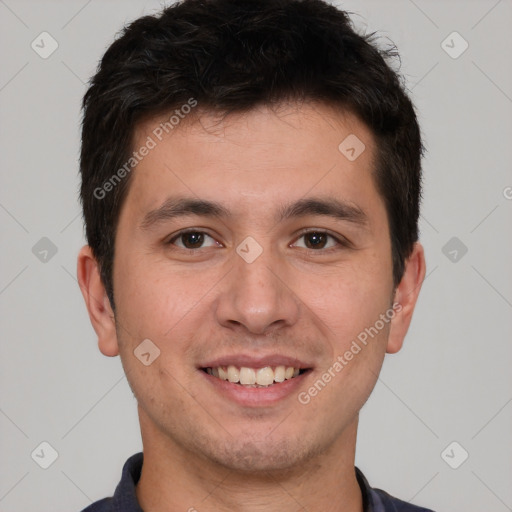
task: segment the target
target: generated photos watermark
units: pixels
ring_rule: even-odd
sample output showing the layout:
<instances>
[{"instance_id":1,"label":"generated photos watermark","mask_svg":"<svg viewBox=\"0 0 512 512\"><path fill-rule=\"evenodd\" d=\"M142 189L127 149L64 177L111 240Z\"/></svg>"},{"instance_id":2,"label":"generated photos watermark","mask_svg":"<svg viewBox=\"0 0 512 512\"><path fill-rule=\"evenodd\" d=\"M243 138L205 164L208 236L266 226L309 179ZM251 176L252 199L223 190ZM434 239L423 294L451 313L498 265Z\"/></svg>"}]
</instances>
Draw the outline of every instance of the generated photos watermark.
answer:
<instances>
[{"instance_id":1,"label":"generated photos watermark","mask_svg":"<svg viewBox=\"0 0 512 512\"><path fill-rule=\"evenodd\" d=\"M192 110L199 103L193 98L189 98L179 109L175 109L166 122L160 123L157 127L153 129L152 134L148 136L144 144L138 150L134 151L129 159L107 180L99 187L95 188L93 194L96 199L100 200L105 198L107 194L113 190L133 169L139 163L162 141L165 135L171 133Z\"/></svg>"},{"instance_id":2,"label":"generated photos watermark","mask_svg":"<svg viewBox=\"0 0 512 512\"><path fill-rule=\"evenodd\" d=\"M384 313L382 313L372 326L366 328L357 335L356 339L353 340L349 348L342 355L338 355L335 361L315 382L307 391L303 391L298 394L298 399L299 403L306 405L326 387L328 383L337 376L362 349L368 345L369 337L372 339L379 334L379 333L396 315L402 311L402 305L396 302Z\"/></svg>"}]
</instances>

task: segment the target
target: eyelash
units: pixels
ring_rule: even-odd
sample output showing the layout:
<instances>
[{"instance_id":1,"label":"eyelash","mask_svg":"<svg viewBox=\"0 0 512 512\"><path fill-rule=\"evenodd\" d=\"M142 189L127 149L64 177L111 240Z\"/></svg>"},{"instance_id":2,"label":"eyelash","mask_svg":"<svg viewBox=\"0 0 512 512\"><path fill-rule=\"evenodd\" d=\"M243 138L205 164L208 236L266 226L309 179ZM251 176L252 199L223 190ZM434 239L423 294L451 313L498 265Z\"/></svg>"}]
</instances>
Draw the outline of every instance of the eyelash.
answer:
<instances>
[{"instance_id":1,"label":"eyelash","mask_svg":"<svg viewBox=\"0 0 512 512\"><path fill-rule=\"evenodd\" d=\"M299 234L294 243L295 243L300 239L305 236L313 233L321 235L325 235L336 242L336 246L325 249L312 249L306 248L307 251L312 252L320 252L329 253L333 251L339 250L341 248L349 248L353 245L344 237L340 236L341 235L336 236L327 231L320 229L307 229Z\"/></svg>"},{"instance_id":2,"label":"eyelash","mask_svg":"<svg viewBox=\"0 0 512 512\"><path fill-rule=\"evenodd\" d=\"M308 230L301 232L295 240L294 244L301 238L309 234L316 233L314 234L325 235L334 240L338 245L334 247L330 247L326 249L310 249L306 248L307 251L312 252L330 252L339 249L340 247L349 248L353 245L345 238L336 236L327 231L319 229L318 230L312 229L308 229ZM216 239L206 232L194 228L185 230L179 232L166 242L166 245L171 245L182 236L191 233L203 234L215 240ZM204 248L201 247L196 249L190 249L178 247L179 249L183 249L189 251L197 251Z\"/></svg>"}]
</instances>

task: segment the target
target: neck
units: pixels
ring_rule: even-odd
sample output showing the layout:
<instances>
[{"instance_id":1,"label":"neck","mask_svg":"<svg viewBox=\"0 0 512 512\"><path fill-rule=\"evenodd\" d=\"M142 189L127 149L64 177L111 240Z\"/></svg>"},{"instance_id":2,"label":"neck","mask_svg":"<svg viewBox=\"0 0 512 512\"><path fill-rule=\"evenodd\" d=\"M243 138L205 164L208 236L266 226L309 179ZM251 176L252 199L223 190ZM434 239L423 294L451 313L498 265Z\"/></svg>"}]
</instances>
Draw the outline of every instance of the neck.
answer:
<instances>
[{"instance_id":1,"label":"neck","mask_svg":"<svg viewBox=\"0 0 512 512\"><path fill-rule=\"evenodd\" d=\"M137 498L144 512L200 512L204 510L252 512L290 512L298 510L321 510L325 512L362 512L362 496L355 474L354 466L357 418L345 430L330 448L299 467L254 473L235 471L214 461L201 457L174 442L157 429L139 408L143 444L144 460L140 479L136 487Z\"/></svg>"}]
</instances>

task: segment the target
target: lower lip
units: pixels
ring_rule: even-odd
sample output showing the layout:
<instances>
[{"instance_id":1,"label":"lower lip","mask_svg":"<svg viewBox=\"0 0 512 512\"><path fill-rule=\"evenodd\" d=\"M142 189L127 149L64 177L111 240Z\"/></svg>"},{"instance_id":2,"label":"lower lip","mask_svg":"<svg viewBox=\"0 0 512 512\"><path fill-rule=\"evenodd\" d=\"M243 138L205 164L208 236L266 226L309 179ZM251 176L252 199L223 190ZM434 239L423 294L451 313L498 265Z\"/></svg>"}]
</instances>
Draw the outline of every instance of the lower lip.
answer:
<instances>
[{"instance_id":1,"label":"lower lip","mask_svg":"<svg viewBox=\"0 0 512 512\"><path fill-rule=\"evenodd\" d=\"M216 390L220 394L242 406L256 407L260 406L269 406L277 403L292 395L296 395L306 379L311 372L311 368L296 377L286 380L281 383L276 383L268 387L254 388L248 387L220 379L211 375L200 369L198 370Z\"/></svg>"}]
</instances>

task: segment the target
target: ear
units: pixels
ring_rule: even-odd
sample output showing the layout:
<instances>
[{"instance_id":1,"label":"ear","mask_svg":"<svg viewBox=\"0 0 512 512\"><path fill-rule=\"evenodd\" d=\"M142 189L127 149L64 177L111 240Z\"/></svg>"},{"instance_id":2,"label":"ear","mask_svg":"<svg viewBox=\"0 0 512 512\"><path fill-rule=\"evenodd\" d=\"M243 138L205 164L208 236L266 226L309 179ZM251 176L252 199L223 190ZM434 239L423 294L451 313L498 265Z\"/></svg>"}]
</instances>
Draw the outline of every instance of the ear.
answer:
<instances>
[{"instance_id":1,"label":"ear","mask_svg":"<svg viewBox=\"0 0 512 512\"><path fill-rule=\"evenodd\" d=\"M412 252L405 264L405 268L403 276L395 291L394 300L394 305L395 315L392 319L388 338L387 349L387 353L395 353L400 350L409 327L422 284L425 277L426 267L424 255L424 250L421 244L416 241Z\"/></svg>"},{"instance_id":2,"label":"ear","mask_svg":"<svg viewBox=\"0 0 512 512\"><path fill-rule=\"evenodd\" d=\"M80 288L86 304L91 323L98 337L98 346L100 350L104 355L113 357L119 354L114 314L103 283L100 275L99 266L92 252L90 246L86 245L79 252L77 263L77 275Z\"/></svg>"}]
</instances>

